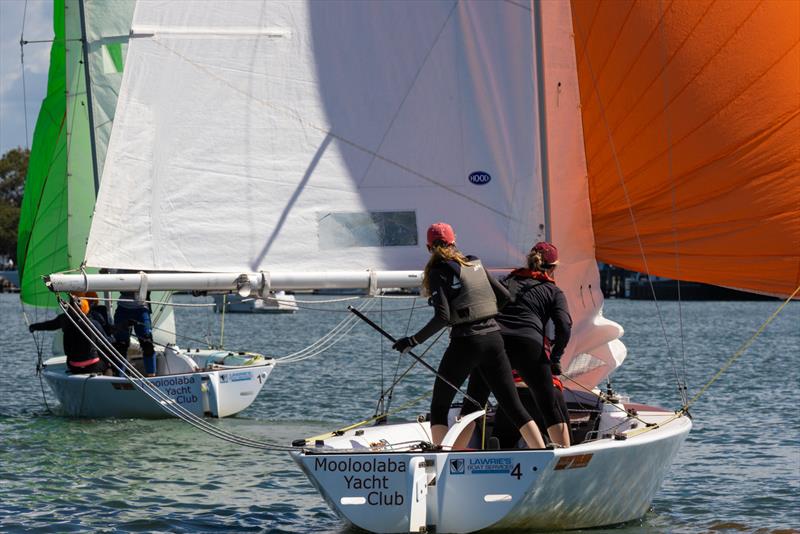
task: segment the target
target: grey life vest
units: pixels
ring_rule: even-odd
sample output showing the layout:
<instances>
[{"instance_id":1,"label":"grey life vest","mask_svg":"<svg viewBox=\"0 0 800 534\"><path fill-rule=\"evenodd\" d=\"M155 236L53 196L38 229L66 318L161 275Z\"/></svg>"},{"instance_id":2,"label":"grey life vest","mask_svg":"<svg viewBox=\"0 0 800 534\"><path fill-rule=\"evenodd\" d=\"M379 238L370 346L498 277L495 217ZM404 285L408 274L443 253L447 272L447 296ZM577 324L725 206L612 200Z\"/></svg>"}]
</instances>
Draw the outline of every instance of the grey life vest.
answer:
<instances>
[{"instance_id":1,"label":"grey life vest","mask_svg":"<svg viewBox=\"0 0 800 534\"><path fill-rule=\"evenodd\" d=\"M453 287L461 286L455 297L449 302L451 310L450 324L454 325L473 322L495 316L498 312L496 297L480 260L472 260L466 265L461 266L447 262L456 272L453 283Z\"/></svg>"}]
</instances>

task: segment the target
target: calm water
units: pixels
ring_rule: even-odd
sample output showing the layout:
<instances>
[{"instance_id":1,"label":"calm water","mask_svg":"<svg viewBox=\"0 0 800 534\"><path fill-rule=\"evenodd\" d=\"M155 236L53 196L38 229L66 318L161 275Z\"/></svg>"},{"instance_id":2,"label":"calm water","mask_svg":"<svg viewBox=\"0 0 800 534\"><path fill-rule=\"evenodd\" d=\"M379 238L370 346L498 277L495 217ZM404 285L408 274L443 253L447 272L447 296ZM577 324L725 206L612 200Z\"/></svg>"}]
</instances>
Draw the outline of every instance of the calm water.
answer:
<instances>
[{"instance_id":1,"label":"calm water","mask_svg":"<svg viewBox=\"0 0 800 534\"><path fill-rule=\"evenodd\" d=\"M0 294L0 532L48 531L137 532L341 532L347 530L285 453L255 451L230 445L193 429L179 420L70 420L50 414L43 400L41 384L35 374L36 346L26 327L16 295ZM694 427L645 519L613 529L615 533L683 532L799 532L800 526L800 419L797 402L800 355L800 303L792 303L750 348L693 407ZM312 360L278 366L254 404L239 416L213 422L220 427L251 438L286 443L371 416L381 387L394 374L397 358L372 330L360 323L345 341ZM666 333L681 371L684 352L690 393L695 393L776 309L778 302L694 302L682 304L662 303L663 327L651 302L607 301L605 315L623 324L630 357L613 378L615 389L640 401L672 408L680 406L662 328ZM326 311L304 309L292 316L227 315L224 345L279 356L304 348L344 318L343 305L313 305ZM219 317L202 308L178 308L176 314L180 332L199 340L209 333L219 337ZM384 322L397 335L424 322L430 313L424 307L411 315L409 300L382 301ZM395 395L395 407L432 387L432 376L422 369L415 369ZM407 417L426 410L424 403L405 410ZM46 398L51 408L58 405L45 385ZM683 323L684 342L679 341L679 319ZM199 346L185 338L181 345ZM442 342L432 352L440 354Z\"/></svg>"}]
</instances>

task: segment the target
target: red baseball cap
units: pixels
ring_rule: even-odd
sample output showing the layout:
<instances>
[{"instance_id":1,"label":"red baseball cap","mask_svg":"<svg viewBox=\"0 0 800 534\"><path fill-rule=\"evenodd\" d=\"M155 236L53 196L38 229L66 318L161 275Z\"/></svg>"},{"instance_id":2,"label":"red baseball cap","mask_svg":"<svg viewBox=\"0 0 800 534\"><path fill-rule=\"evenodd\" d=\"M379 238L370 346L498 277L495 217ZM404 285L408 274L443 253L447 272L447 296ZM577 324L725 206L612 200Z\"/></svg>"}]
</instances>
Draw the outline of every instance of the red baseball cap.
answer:
<instances>
[{"instance_id":1,"label":"red baseball cap","mask_svg":"<svg viewBox=\"0 0 800 534\"><path fill-rule=\"evenodd\" d=\"M532 251L541 253L542 258L543 262L548 265L554 265L558 264L558 253L557 249L553 244L546 242L539 242L534 245Z\"/></svg>"},{"instance_id":2,"label":"red baseball cap","mask_svg":"<svg viewBox=\"0 0 800 534\"><path fill-rule=\"evenodd\" d=\"M447 245L455 245L455 234L452 228L449 224L442 222L437 222L430 226L427 231L427 245L432 246L435 241L439 241L443 242Z\"/></svg>"}]
</instances>

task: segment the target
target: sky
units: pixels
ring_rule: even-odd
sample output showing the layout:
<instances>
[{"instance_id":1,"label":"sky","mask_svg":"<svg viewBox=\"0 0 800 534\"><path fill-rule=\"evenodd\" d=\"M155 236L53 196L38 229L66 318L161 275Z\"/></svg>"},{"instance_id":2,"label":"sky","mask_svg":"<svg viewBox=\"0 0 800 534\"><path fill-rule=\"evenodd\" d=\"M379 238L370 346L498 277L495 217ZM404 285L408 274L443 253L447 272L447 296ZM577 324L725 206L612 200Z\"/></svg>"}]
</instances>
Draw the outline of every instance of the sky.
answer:
<instances>
[{"instance_id":1,"label":"sky","mask_svg":"<svg viewBox=\"0 0 800 534\"><path fill-rule=\"evenodd\" d=\"M47 76L49 61L50 43L32 43L24 46L24 83L26 90L23 92L23 75L20 57L20 38L22 34L26 41L53 39L52 20L52 0L0 0L0 156L16 146L30 147L36 120L42 100L46 94ZM27 139L26 136L26 107L27 109Z\"/></svg>"}]
</instances>

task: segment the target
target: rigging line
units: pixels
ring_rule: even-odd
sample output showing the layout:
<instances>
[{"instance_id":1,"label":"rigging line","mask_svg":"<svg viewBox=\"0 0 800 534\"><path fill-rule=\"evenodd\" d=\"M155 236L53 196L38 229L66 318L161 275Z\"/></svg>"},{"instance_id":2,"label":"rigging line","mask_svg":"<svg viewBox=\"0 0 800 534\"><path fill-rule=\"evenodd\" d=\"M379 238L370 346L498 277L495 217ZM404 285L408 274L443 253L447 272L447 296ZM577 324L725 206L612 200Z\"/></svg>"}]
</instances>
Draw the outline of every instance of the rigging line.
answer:
<instances>
[{"instance_id":1,"label":"rigging line","mask_svg":"<svg viewBox=\"0 0 800 534\"><path fill-rule=\"evenodd\" d=\"M171 299L173 292L171 291L164 291L164 295L162 300L156 302L154 307L155 311L151 310L151 324L157 324L162 322L162 317L166 314L167 307L166 309L167 304Z\"/></svg>"},{"instance_id":2,"label":"rigging line","mask_svg":"<svg viewBox=\"0 0 800 534\"><path fill-rule=\"evenodd\" d=\"M310 442L313 443L317 440L331 438L342 434L347 431L360 427L383 418L388 418L389 415L395 415L403 411L409 407L432 395L432 391L429 391L408 401L392 412L386 412L382 414L373 416L369 418L342 428L326 433L311 437L305 439L306 444Z\"/></svg>"},{"instance_id":3,"label":"rigging line","mask_svg":"<svg viewBox=\"0 0 800 534\"><path fill-rule=\"evenodd\" d=\"M175 331L155 326L151 326L151 330L173 335L177 338L198 343L209 347L209 350L219 350L223 352L236 353L244 353L249 354L249 352L241 349L226 349L213 347L208 343L208 339L204 340L191 337L184 334L179 334ZM131 324L138 325L143 325L142 321L130 321ZM275 359L274 358L267 356L263 356L267 358Z\"/></svg>"},{"instance_id":4,"label":"rigging line","mask_svg":"<svg viewBox=\"0 0 800 534\"><path fill-rule=\"evenodd\" d=\"M415 86L424 67L428 62L430 56L434 48L439 42L444 31L450 21L455 10L460 1L456 0L452 6L433 41L419 64L418 68L406 91L397 107L384 132L378 145L375 149L375 154L379 153L386 139L401 111L408 97ZM370 160L361 178L358 182L359 189L370 172L375 159L374 155Z\"/></svg>"},{"instance_id":5,"label":"rigging line","mask_svg":"<svg viewBox=\"0 0 800 534\"><path fill-rule=\"evenodd\" d=\"M293 363L305 360L317 355L328 350L346 336L357 324L357 319L349 322L342 322L322 338L310 346L292 355L285 357L275 363ZM364 306L359 309L366 311L372 306ZM325 337L333 339L329 342ZM333 340L334 336L338 336L338 338ZM338 327L338 331L334 332Z\"/></svg>"},{"instance_id":6,"label":"rigging line","mask_svg":"<svg viewBox=\"0 0 800 534\"><path fill-rule=\"evenodd\" d=\"M605 109L588 52L586 46L584 50L584 56L591 80L593 89L595 94L610 148L625 199L626 205L639 249L653 298L662 332L667 348L667 354L675 375L676 382L679 388L681 383L672 353L671 346L667 334L663 316L656 296L644 247L628 189L619 159L614 139L609 124ZM575 31L580 30L576 19L573 24ZM581 35L582 39L589 45L585 35Z\"/></svg>"},{"instance_id":7,"label":"rigging line","mask_svg":"<svg viewBox=\"0 0 800 534\"><path fill-rule=\"evenodd\" d=\"M24 35L28 1L26 0L23 9L23 15L20 39L20 52L21 74L23 90L23 105L25 129L25 134L26 148L29 152L30 148L27 109L27 95L26 82L24 58Z\"/></svg>"},{"instance_id":8,"label":"rigging line","mask_svg":"<svg viewBox=\"0 0 800 534\"><path fill-rule=\"evenodd\" d=\"M78 42L82 40L79 38L75 38L71 39L52 39L30 40L22 40L20 41L22 45L34 44L49 43L55 43ZM24 20L23 22L23 31L24 29ZM27 0L26 1L27 6Z\"/></svg>"},{"instance_id":9,"label":"rigging line","mask_svg":"<svg viewBox=\"0 0 800 534\"><path fill-rule=\"evenodd\" d=\"M212 303L200 303L196 304L186 303L177 303L169 301L169 299L163 300L148 300L136 301L136 299L120 298L84 297L80 297L86 300L101 301L134 303L139 302L147 304L153 304L165 307L169 306L174 307L213 307L216 305ZM164 293L172 293L171 291L167 291Z\"/></svg>"},{"instance_id":10,"label":"rigging line","mask_svg":"<svg viewBox=\"0 0 800 534\"><path fill-rule=\"evenodd\" d=\"M682 408L682 412L687 412L688 408L698 400L703 393L741 356L760 335L766 328L792 300L800 291L800 285L794 291L775 311L739 349L734 355L730 357L722 367Z\"/></svg>"},{"instance_id":11,"label":"rigging line","mask_svg":"<svg viewBox=\"0 0 800 534\"><path fill-rule=\"evenodd\" d=\"M42 372L44 365L42 353L43 353L43 346L39 342L39 340L34 332L30 332L35 346L37 355L36 368L36 374L38 378L42 395L42 399L46 408L47 412L52 414L53 410L49 406L46 395L45 389L43 383ZM21 297L19 303L20 303L21 313L28 329L30 330L30 325L32 324L26 312Z\"/></svg>"},{"instance_id":12,"label":"rigging line","mask_svg":"<svg viewBox=\"0 0 800 534\"><path fill-rule=\"evenodd\" d=\"M305 359L305 357L324 346L326 351L327 349L326 344L329 342L327 341L339 335L339 333L346 329L346 333L350 331L349 327L354 323L345 318L331 330L310 345L298 351L276 359L276 363L289 363L300 360Z\"/></svg>"},{"instance_id":13,"label":"rigging line","mask_svg":"<svg viewBox=\"0 0 800 534\"><path fill-rule=\"evenodd\" d=\"M126 378L140 391L159 404L162 409L195 427L209 434L234 444L267 450L294 450L291 447L252 440L217 428L178 404L170 397L149 381L113 347L104 334L81 312L76 303L66 303L58 296L58 301L68 318L81 332L98 352L106 357L111 364L120 372L124 369L130 373ZM74 317L66 312L69 308L82 324L82 328ZM98 347L97 341L108 350L104 351Z\"/></svg>"},{"instance_id":14,"label":"rigging line","mask_svg":"<svg viewBox=\"0 0 800 534\"><path fill-rule=\"evenodd\" d=\"M453 389L475 405L480 406L478 402L467 393L441 375L436 369L418 356L412 350L407 350L403 353L408 355L412 358L423 365L427 370L432 372L439 380ZM374 323L370 318L363 314L358 310L350 306L348 309L382 335L394 343L398 340Z\"/></svg>"},{"instance_id":15,"label":"rigging line","mask_svg":"<svg viewBox=\"0 0 800 534\"><path fill-rule=\"evenodd\" d=\"M357 322L351 322L345 331L338 335L338 338L333 340L326 345L316 349L313 352L309 352L300 356L274 362L277 363L295 363L309 359L327 351L344 338L355 326Z\"/></svg>"},{"instance_id":16,"label":"rigging line","mask_svg":"<svg viewBox=\"0 0 800 534\"><path fill-rule=\"evenodd\" d=\"M456 196L460 197L493 213L507 220L518 222L517 218L508 214L505 210L495 208L483 202L464 193L404 164L379 154L373 150L313 122L307 120L300 116L298 111L257 98L233 85L225 79L217 75L207 68L193 61L184 55L169 47L162 40L154 39L151 42L178 57L190 65L203 72L234 91L248 98L249 101L287 114L306 127L320 132L372 157L415 176L427 182Z\"/></svg>"},{"instance_id":17,"label":"rigging line","mask_svg":"<svg viewBox=\"0 0 800 534\"><path fill-rule=\"evenodd\" d=\"M599 400L608 404L614 408L625 413L630 417L639 421L646 425L650 425L651 424L628 412L625 407L609 401L607 397L603 392L597 393L591 389L588 388L576 380L565 374L559 375L576 385L581 389L598 398Z\"/></svg>"},{"instance_id":18,"label":"rigging line","mask_svg":"<svg viewBox=\"0 0 800 534\"><path fill-rule=\"evenodd\" d=\"M317 350L313 355L315 355L328 349L340 340L335 340L322 350L318 350L321 346L328 342L328 338L332 338L339 335L339 339L343 338L348 333L349 333L357 322L357 319L351 314L340 322L332 329L319 339L307 347L296 352L277 359L275 363L289 363L306 359L310 352ZM365 301L360 310L368 310L373 305L373 301ZM340 335L340 332L345 329L347 330Z\"/></svg>"},{"instance_id":19,"label":"rigging line","mask_svg":"<svg viewBox=\"0 0 800 534\"><path fill-rule=\"evenodd\" d=\"M384 340L382 336L379 337L380 355L380 391L383 392L384 390L384 359L385 355L384 346ZM380 301L380 322L382 329L384 325L383 305L383 301ZM382 393L377 404L382 407L384 400L384 396ZM379 410L378 406L376 406L375 416L377 415Z\"/></svg>"},{"instance_id":20,"label":"rigging line","mask_svg":"<svg viewBox=\"0 0 800 534\"><path fill-rule=\"evenodd\" d=\"M392 384L388 389L388 400L386 406L386 411L388 411L392 401L394 389L394 387L398 382L398 373L401 362L402 354L398 352L396 363L392 380L393 380ZM410 324L415 309L416 297L412 303L405 330L405 335L407 336L410 330ZM423 358L428 349L426 349L421 356ZM410 368L402 375L405 376L410 369ZM384 395L384 391L381 392L381 399ZM413 362L411 366L412 368L417 362ZM432 342L435 343L439 336Z\"/></svg>"},{"instance_id":21,"label":"rigging line","mask_svg":"<svg viewBox=\"0 0 800 534\"><path fill-rule=\"evenodd\" d=\"M679 393L684 404L687 402L687 366L683 322L680 273L680 250L677 223L677 186L674 175L673 148L672 131L670 118L667 113L667 109L669 102L669 81L666 67L669 55L665 24L666 13L663 9L663 0L658 0L659 20L658 24L660 31L662 44L663 86L663 102L662 113L665 123L665 132L667 147L668 176L671 187L671 216L677 286L678 314L682 367L682 374L681 381L678 385Z\"/></svg>"},{"instance_id":22,"label":"rigging line","mask_svg":"<svg viewBox=\"0 0 800 534\"><path fill-rule=\"evenodd\" d=\"M418 362L414 360L399 377L396 377L391 385L387 389L387 391L392 392L397 384L415 367ZM437 336L428 346L419 357L423 358L427 353L438 341L441 337L448 329L442 329ZM389 393L390 400L393 393ZM387 411L389 407L387 404ZM399 361L398 366L399 368Z\"/></svg>"}]
</instances>

